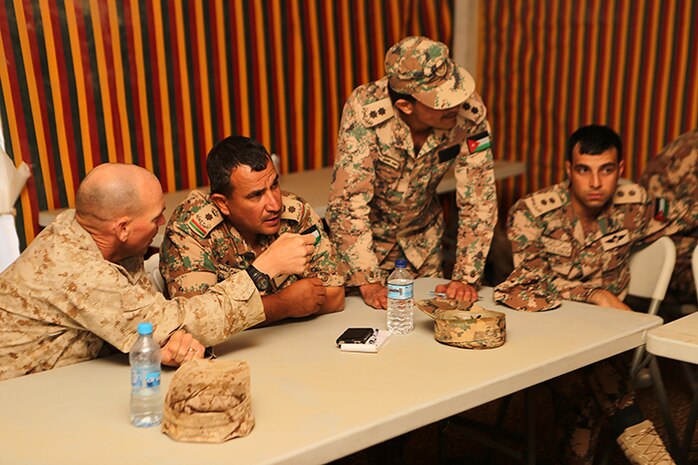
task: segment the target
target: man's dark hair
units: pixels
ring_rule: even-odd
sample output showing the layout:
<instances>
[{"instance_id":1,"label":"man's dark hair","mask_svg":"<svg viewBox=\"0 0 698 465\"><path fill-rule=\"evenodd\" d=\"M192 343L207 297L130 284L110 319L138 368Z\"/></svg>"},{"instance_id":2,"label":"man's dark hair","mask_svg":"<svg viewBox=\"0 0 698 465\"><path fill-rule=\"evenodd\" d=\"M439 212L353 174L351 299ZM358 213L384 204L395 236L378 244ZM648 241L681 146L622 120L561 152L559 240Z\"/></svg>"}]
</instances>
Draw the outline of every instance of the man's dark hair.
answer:
<instances>
[{"instance_id":1,"label":"man's dark hair","mask_svg":"<svg viewBox=\"0 0 698 465\"><path fill-rule=\"evenodd\" d=\"M394 105L398 100L402 99L407 101L411 103L415 103L417 101L416 100L412 95L408 94L401 93L394 91L389 85L387 86L389 95L392 104Z\"/></svg>"},{"instance_id":2,"label":"man's dark hair","mask_svg":"<svg viewBox=\"0 0 698 465\"><path fill-rule=\"evenodd\" d=\"M256 140L242 136L229 136L216 144L207 155L206 167L212 194L218 193L227 197L231 196L233 189L230 179L233 170L242 165L249 166L253 172L263 171L271 160L270 156L265 147Z\"/></svg>"},{"instance_id":3,"label":"man's dark hair","mask_svg":"<svg viewBox=\"0 0 698 465\"><path fill-rule=\"evenodd\" d=\"M566 154L568 162L572 162L572 154L575 147L579 143L579 152L585 154L598 155L612 148L617 149L617 161L619 162L622 158L622 142L620 136L613 130L607 126L599 125L588 125L578 129L568 138Z\"/></svg>"}]
</instances>

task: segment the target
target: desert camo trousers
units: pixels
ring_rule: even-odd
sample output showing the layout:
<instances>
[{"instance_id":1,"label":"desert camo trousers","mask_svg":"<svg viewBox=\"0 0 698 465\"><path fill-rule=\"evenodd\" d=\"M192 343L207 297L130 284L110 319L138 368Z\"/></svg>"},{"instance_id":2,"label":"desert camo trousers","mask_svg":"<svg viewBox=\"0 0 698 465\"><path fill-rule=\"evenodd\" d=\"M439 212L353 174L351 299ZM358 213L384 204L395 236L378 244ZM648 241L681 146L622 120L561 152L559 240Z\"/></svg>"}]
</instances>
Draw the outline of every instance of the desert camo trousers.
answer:
<instances>
[{"instance_id":1,"label":"desert camo trousers","mask_svg":"<svg viewBox=\"0 0 698 465\"><path fill-rule=\"evenodd\" d=\"M592 465L598 442L601 420L610 418L620 410L630 406L634 403L634 392L630 383L628 354L622 354L575 371L552 380L550 384L554 392L554 401L559 435L557 443L562 445L561 458L565 465Z\"/></svg>"}]
</instances>

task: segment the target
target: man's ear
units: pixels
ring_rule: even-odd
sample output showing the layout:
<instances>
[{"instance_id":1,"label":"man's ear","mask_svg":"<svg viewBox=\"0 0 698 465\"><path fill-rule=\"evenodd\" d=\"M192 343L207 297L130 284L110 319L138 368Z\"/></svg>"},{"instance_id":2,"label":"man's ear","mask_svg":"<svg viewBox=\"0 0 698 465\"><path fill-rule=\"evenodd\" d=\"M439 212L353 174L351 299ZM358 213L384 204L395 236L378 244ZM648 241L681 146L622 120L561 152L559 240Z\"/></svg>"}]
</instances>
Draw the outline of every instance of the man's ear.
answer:
<instances>
[{"instance_id":1,"label":"man's ear","mask_svg":"<svg viewBox=\"0 0 698 465\"><path fill-rule=\"evenodd\" d=\"M116 237L121 243L125 243L129 236L130 231L129 227L131 218L125 216L118 218L114 221L114 233Z\"/></svg>"},{"instance_id":2,"label":"man's ear","mask_svg":"<svg viewBox=\"0 0 698 465\"><path fill-rule=\"evenodd\" d=\"M408 101L403 99L398 99L395 103L395 105L399 110L408 115L412 114L412 113L414 109L414 103Z\"/></svg>"},{"instance_id":3,"label":"man's ear","mask_svg":"<svg viewBox=\"0 0 698 465\"><path fill-rule=\"evenodd\" d=\"M624 173L625 163L624 165L624 160L621 160L618 165L619 169L619 177L622 177Z\"/></svg>"},{"instance_id":4,"label":"man's ear","mask_svg":"<svg viewBox=\"0 0 698 465\"><path fill-rule=\"evenodd\" d=\"M565 170L567 177L567 179L571 179L571 164L569 160L565 161Z\"/></svg>"},{"instance_id":5,"label":"man's ear","mask_svg":"<svg viewBox=\"0 0 698 465\"><path fill-rule=\"evenodd\" d=\"M221 212L225 216L229 216L230 214L227 203L228 199L224 195L217 193L211 195L211 199Z\"/></svg>"}]
</instances>

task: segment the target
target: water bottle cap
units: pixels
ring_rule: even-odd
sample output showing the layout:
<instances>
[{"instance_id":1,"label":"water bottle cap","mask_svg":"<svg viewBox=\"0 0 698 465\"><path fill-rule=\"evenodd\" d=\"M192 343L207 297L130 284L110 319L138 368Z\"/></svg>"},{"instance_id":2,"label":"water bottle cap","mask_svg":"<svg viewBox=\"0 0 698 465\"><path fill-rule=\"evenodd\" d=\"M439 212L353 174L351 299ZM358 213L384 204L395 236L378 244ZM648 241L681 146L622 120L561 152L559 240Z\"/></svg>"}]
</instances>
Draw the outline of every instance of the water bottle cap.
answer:
<instances>
[{"instance_id":1,"label":"water bottle cap","mask_svg":"<svg viewBox=\"0 0 698 465\"><path fill-rule=\"evenodd\" d=\"M153 327L152 323L148 322L143 322L138 324L137 330L139 335L145 335L152 334L153 332Z\"/></svg>"},{"instance_id":2,"label":"water bottle cap","mask_svg":"<svg viewBox=\"0 0 698 465\"><path fill-rule=\"evenodd\" d=\"M400 258L396 260L395 264L396 268L406 268L407 264L407 260L404 258Z\"/></svg>"}]
</instances>

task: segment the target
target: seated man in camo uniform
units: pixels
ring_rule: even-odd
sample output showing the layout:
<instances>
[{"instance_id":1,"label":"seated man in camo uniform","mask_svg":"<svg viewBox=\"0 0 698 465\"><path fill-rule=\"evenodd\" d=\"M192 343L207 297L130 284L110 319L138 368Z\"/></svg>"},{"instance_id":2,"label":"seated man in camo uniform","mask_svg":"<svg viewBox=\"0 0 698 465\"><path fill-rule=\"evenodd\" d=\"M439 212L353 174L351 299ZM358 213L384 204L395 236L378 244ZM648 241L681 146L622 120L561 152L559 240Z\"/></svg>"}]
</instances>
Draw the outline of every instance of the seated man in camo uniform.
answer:
<instances>
[{"instance_id":1,"label":"seated man in camo uniform","mask_svg":"<svg viewBox=\"0 0 698 465\"><path fill-rule=\"evenodd\" d=\"M648 242L697 223L694 204L678 202L668 205L654 202L640 185L633 184L617 185L623 170L621 138L609 127L592 125L581 128L571 135L567 145L567 181L529 195L514 205L509 216L509 238L512 244L515 268L506 281L495 288L495 301L516 309L535 312L557 308L561 299L575 300L623 310L632 311L624 302L629 281L628 260L631 246L642 241ZM568 427L564 440L564 464L592 464L602 414L609 418L618 443L633 464L673 464L651 421L646 420L634 401L634 394L628 374L628 364L619 356L593 364L553 380L557 409Z\"/></svg>"},{"instance_id":2,"label":"seated man in camo uniform","mask_svg":"<svg viewBox=\"0 0 698 465\"><path fill-rule=\"evenodd\" d=\"M174 212L167 225L164 241L160 250L160 270L166 283L170 296L190 296L204 293L212 286L240 270L246 270L262 296L267 323L285 318L340 311L344 305L344 281L336 266L333 248L322 226L321 220L309 204L295 195L281 191L277 172L266 149L258 141L240 136L231 136L219 142L207 155L207 171L211 186L210 194L193 191Z\"/></svg>"}]
</instances>

